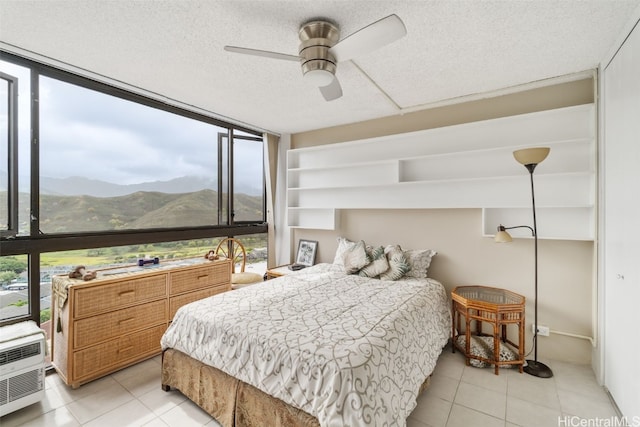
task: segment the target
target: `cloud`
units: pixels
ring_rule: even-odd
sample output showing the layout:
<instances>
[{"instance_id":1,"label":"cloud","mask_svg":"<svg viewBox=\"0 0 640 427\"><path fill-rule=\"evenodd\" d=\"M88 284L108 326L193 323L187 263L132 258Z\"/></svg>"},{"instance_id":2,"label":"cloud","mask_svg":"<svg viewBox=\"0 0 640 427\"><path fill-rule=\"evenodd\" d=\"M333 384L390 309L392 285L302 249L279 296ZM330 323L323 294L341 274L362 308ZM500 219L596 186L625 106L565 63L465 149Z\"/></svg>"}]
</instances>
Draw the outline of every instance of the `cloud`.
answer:
<instances>
[{"instance_id":1,"label":"cloud","mask_svg":"<svg viewBox=\"0 0 640 427\"><path fill-rule=\"evenodd\" d=\"M149 181L166 180L189 175L212 176L217 174L217 146L219 133L227 134L227 129L174 114L48 78L42 78L40 88L40 125L41 175L58 178L81 176L121 184L131 184ZM258 144L260 156L256 156L256 148L247 150L244 146L236 149L236 163L245 173L255 175L252 179L260 181L262 168L255 165L262 165L261 148Z\"/></svg>"}]
</instances>

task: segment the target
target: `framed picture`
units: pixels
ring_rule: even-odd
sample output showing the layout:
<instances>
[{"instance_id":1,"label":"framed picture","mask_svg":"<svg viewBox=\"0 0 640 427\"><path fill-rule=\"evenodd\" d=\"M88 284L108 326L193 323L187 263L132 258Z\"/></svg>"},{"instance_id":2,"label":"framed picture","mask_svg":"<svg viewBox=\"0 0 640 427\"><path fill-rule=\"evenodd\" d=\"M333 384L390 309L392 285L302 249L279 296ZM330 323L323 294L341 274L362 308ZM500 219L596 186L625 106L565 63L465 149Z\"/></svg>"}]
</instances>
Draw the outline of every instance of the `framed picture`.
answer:
<instances>
[{"instance_id":1,"label":"framed picture","mask_svg":"<svg viewBox=\"0 0 640 427\"><path fill-rule=\"evenodd\" d=\"M307 267L314 265L317 249L318 241L304 240L300 239L299 243L295 263L296 264L303 265Z\"/></svg>"}]
</instances>

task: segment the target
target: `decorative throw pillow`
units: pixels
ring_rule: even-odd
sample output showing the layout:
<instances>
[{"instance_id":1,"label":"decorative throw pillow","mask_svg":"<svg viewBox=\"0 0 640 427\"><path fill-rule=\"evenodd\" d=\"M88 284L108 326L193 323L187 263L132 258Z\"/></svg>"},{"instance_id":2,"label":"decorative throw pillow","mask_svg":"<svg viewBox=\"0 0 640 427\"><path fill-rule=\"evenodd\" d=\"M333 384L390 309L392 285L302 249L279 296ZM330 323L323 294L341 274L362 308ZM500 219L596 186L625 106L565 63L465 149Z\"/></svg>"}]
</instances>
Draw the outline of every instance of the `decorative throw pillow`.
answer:
<instances>
[{"instance_id":1,"label":"decorative throw pillow","mask_svg":"<svg viewBox=\"0 0 640 427\"><path fill-rule=\"evenodd\" d=\"M479 356L488 359L493 360L493 355L494 349L492 336L483 336L471 335L470 344L470 355ZM503 362L508 361L513 361L518 359L518 354L510 347L500 341L499 356L499 361ZM493 366L489 363L476 359L470 358L470 365L478 368ZM465 348L466 344L466 335L459 335L456 339L457 345L461 348ZM517 365L505 365L504 367L512 367Z\"/></svg>"},{"instance_id":2,"label":"decorative throw pillow","mask_svg":"<svg viewBox=\"0 0 640 427\"><path fill-rule=\"evenodd\" d=\"M389 265L389 269L380 275L380 280L390 280L392 281L397 280L404 276L411 268L405 257L401 248L399 245L390 245L385 248L385 252Z\"/></svg>"},{"instance_id":3,"label":"decorative throw pillow","mask_svg":"<svg viewBox=\"0 0 640 427\"><path fill-rule=\"evenodd\" d=\"M356 273L365 266L369 264L371 261L367 255L365 248L365 242L361 240L350 247L343 253L342 259L345 270L347 274L351 274Z\"/></svg>"},{"instance_id":4,"label":"decorative throw pillow","mask_svg":"<svg viewBox=\"0 0 640 427\"><path fill-rule=\"evenodd\" d=\"M403 251L404 255L411 267L410 271L406 273L406 277L423 278L427 278L428 269L431 263L432 257L436 255L436 251L429 249L422 249L418 250L407 250Z\"/></svg>"},{"instance_id":5,"label":"decorative throw pillow","mask_svg":"<svg viewBox=\"0 0 640 427\"><path fill-rule=\"evenodd\" d=\"M375 247L367 246L366 250L368 257L372 260L371 263L365 266L359 271L358 275L365 277L376 277L385 272L389 269L389 263L385 255L383 246Z\"/></svg>"},{"instance_id":6,"label":"decorative throw pillow","mask_svg":"<svg viewBox=\"0 0 640 427\"><path fill-rule=\"evenodd\" d=\"M343 237L338 237L337 240L338 244L334 258L333 264L340 265L344 265L343 260L343 255L345 251L356 244L356 242L351 241Z\"/></svg>"}]
</instances>

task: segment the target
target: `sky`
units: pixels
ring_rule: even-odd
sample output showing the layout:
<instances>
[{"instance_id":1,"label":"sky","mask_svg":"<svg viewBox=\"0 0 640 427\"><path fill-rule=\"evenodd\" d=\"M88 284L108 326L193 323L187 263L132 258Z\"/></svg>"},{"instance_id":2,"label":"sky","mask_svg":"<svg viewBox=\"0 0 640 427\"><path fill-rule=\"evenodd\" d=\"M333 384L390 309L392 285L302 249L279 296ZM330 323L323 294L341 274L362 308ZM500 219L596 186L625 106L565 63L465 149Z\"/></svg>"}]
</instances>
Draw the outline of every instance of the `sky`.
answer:
<instances>
[{"instance_id":1,"label":"sky","mask_svg":"<svg viewBox=\"0 0 640 427\"><path fill-rule=\"evenodd\" d=\"M151 108L45 77L40 79L40 167L42 176L57 178L79 176L119 184L132 184L151 181L164 181L184 176L203 176L213 178L217 167L217 141L219 132L226 133L226 129L182 117L175 114ZM0 71L19 77L21 92L19 96L19 141L20 175L28 175L29 160L28 147L30 122L29 115L29 75L26 69L0 60ZM256 180L261 180L261 169L251 165L262 164L262 149L244 149L251 144L236 145L236 163L242 167L243 174L254 174Z\"/></svg>"}]
</instances>

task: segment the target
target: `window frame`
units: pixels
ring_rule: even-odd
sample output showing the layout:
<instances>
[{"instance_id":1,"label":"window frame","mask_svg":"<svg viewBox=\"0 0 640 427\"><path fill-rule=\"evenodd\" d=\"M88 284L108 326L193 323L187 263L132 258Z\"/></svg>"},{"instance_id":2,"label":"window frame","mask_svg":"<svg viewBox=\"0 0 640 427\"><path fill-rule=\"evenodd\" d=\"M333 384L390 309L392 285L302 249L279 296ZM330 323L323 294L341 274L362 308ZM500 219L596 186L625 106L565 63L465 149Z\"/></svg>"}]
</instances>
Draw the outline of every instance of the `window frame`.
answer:
<instances>
[{"instance_id":1,"label":"window frame","mask_svg":"<svg viewBox=\"0 0 640 427\"><path fill-rule=\"evenodd\" d=\"M10 238L15 237L18 233L18 196L19 192L18 185L18 97L18 78L0 71L0 79L7 81L7 112L8 116L7 127L8 155L7 174L7 229L0 229L0 238L5 237Z\"/></svg>"},{"instance_id":2,"label":"window frame","mask_svg":"<svg viewBox=\"0 0 640 427\"><path fill-rule=\"evenodd\" d=\"M227 137L232 141L234 129L254 136L258 139L264 138L262 132L232 123L185 108L181 108L177 104L158 100L105 83L7 52L0 49L1 60L31 69L31 137L30 150L31 204L30 227L27 235L0 235L1 256L28 255L30 315L5 321L0 321L0 325L13 323L30 319L39 324L39 305L40 253L47 252L166 242L259 234L267 234L268 229L266 219L266 197L263 197L263 220L244 223L234 224L232 218L217 225L190 227L175 227L128 230L44 234L40 232L39 215L40 201L39 114L38 104L39 94L39 77L44 76L120 98L133 102L227 129ZM9 210L16 209L14 221L17 234L18 214L17 152L13 157L15 190L13 196L16 200L10 201ZM229 186L228 203L224 208L231 212L231 201L233 197L233 181L232 169L227 168ZM233 151L231 147L228 162L233 163ZM17 116L14 130L16 131L15 141L17 150ZM219 144L214 136L210 143Z\"/></svg>"},{"instance_id":3,"label":"window frame","mask_svg":"<svg viewBox=\"0 0 640 427\"><path fill-rule=\"evenodd\" d=\"M262 141L263 145L263 155L262 160L264 172L264 145L265 141L261 138L242 135L236 135L232 130L230 133L230 138L231 144L229 164L228 166L230 179L229 198L229 204L230 220L231 224L249 224L255 221L239 221L235 220L235 215L234 202L235 196L233 176L235 175L234 156L235 151L234 149L236 140L251 141L256 141L254 142ZM262 180L263 194L262 193L263 205L263 219L266 223L266 177L263 172Z\"/></svg>"}]
</instances>

